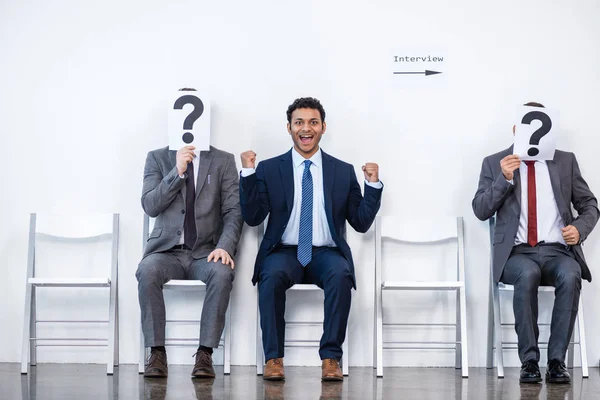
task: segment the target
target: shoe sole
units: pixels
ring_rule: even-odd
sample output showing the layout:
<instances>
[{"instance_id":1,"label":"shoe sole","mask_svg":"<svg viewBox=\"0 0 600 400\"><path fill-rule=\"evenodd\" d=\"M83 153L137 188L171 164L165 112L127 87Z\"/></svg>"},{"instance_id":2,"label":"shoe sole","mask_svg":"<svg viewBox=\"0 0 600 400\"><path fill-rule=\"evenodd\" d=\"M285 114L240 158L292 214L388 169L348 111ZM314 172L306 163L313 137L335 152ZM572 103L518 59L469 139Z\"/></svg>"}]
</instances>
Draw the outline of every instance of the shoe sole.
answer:
<instances>
[{"instance_id":1,"label":"shoe sole","mask_svg":"<svg viewBox=\"0 0 600 400\"><path fill-rule=\"evenodd\" d=\"M541 377L539 378L522 378L518 381L521 383L538 383L542 382L542 378Z\"/></svg>"},{"instance_id":2,"label":"shoe sole","mask_svg":"<svg viewBox=\"0 0 600 400\"><path fill-rule=\"evenodd\" d=\"M154 373L146 374L145 372L144 377L147 378L166 378L169 376L166 374Z\"/></svg>"},{"instance_id":3,"label":"shoe sole","mask_svg":"<svg viewBox=\"0 0 600 400\"><path fill-rule=\"evenodd\" d=\"M570 384L571 382L571 380L567 378L560 378L554 379L546 378L546 382L548 383L559 384Z\"/></svg>"},{"instance_id":4,"label":"shoe sole","mask_svg":"<svg viewBox=\"0 0 600 400\"><path fill-rule=\"evenodd\" d=\"M322 381L326 382L331 381L343 381L343 377L322 377Z\"/></svg>"},{"instance_id":5,"label":"shoe sole","mask_svg":"<svg viewBox=\"0 0 600 400\"><path fill-rule=\"evenodd\" d=\"M267 377L263 376L263 380L272 381L281 381L285 380L285 377L283 376L279 376Z\"/></svg>"},{"instance_id":6,"label":"shoe sole","mask_svg":"<svg viewBox=\"0 0 600 400\"><path fill-rule=\"evenodd\" d=\"M207 379L213 379L217 376L214 374L208 374L202 373L198 373L196 374L192 374L191 376L192 378Z\"/></svg>"}]
</instances>

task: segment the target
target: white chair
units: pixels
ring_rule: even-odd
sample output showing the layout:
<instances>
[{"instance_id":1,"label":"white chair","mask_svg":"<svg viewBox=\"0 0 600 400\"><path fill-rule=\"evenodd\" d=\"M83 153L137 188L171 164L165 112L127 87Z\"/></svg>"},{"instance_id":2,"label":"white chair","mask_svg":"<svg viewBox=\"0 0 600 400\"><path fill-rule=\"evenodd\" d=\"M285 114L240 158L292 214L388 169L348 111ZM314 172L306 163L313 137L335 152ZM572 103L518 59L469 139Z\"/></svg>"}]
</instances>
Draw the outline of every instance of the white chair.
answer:
<instances>
[{"instance_id":1,"label":"white chair","mask_svg":"<svg viewBox=\"0 0 600 400\"><path fill-rule=\"evenodd\" d=\"M494 352L496 356L498 378L504 378L504 369L503 350L508 349L517 349L517 342L513 341L509 342L504 341L502 337L502 327L514 327L514 323L506 323L501 321L500 292L514 292L514 286L506 284L494 282L493 273L493 242L495 227L495 217L491 217L489 221L490 247L490 283L489 300L488 325L487 368L494 368ZM569 346L567 364L569 368L573 368L574 362L574 344L579 345L582 370L582 375L585 379L589 377L585 332L585 328L582 301L583 293L580 294L576 324L579 340L575 342L575 328ZM554 293L554 287L548 286L539 286L538 293ZM547 348L548 341L537 342L539 345L543 345ZM538 323L539 326L549 326L549 323Z\"/></svg>"},{"instance_id":2,"label":"white chair","mask_svg":"<svg viewBox=\"0 0 600 400\"><path fill-rule=\"evenodd\" d=\"M37 346L64 346L87 347L108 346L107 374L113 374L114 366L118 366L119 347L118 334L118 260L119 214L98 215L86 217L62 216L42 216L32 213L30 219L25 308L23 330L21 374L27 374L29 362L34 367L37 362ZM105 277L100 278L78 277L44 277L36 275L36 240L42 237L51 241L68 243L74 245L111 239L111 266ZM108 311L108 320L46 320L37 318L37 309L36 292L40 287L47 288L109 288ZM108 324L108 333L106 339L83 337L70 338L62 337L37 337L37 327L39 323L49 323Z\"/></svg>"},{"instance_id":3,"label":"white chair","mask_svg":"<svg viewBox=\"0 0 600 400\"><path fill-rule=\"evenodd\" d=\"M466 300L465 291L464 250L463 221L462 217L454 218L441 218L429 221L425 220L414 221L410 222L403 218L378 216L375 223L375 306L376 310L375 319L375 363L378 377L383 377L383 349L455 349L455 367L462 369L462 377L468 377L468 358ZM456 280L450 281L388 281L383 279L382 242L386 238L403 243L416 244L433 244L448 241L455 241L457 258L456 267ZM384 323L383 316L383 292L389 290L412 291L417 290L440 291L456 291L456 324L451 324ZM423 325L440 326L454 326L456 330L456 342L430 342L412 341L408 342L390 341L383 342L383 326L419 326Z\"/></svg>"},{"instance_id":4,"label":"white chair","mask_svg":"<svg viewBox=\"0 0 600 400\"><path fill-rule=\"evenodd\" d=\"M260 312L258 298L257 294L257 320L256 343L256 359L257 375L262 375L265 361L262 343L262 331L260 325ZM319 339L297 340L292 340L288 339L284 342L286 347L319 347ZM343 375L348 376L349 369L348 362L348 345L349 339L347 327L345 340L342 346L343 355L340 361L342 368ZM295 284L287 291L307 291L322 292L321 288L313 284ZM286 326L322 326L323 321L294 321L286 318ZM259 227L259 232L263 233L266 228L267 219ZM262 236L260 233L258 236L258 247L260 247Z\"/></svg>"},{"instance_id":5,"label":"white chair","mask_svg":"<svg viewBox=\"0 0 600 400\"><path fill-rule=\"evenodd\" d=\"M224 374L230 374L231 362L231 322L230 311L231 301L227 309L225 317L225 325L223 335L218 346L223 348ZM163 285L163 290L182 291L204 291L206 287L205 283L199 280L171 280ZM193 338L166 338L166 346L189 346L198 347L198 337ZM140 348L139 373L143 375L145 367L145 360L147 356L147 349L145 349L143 332L140 324ZM145 247L150 230L150 219L148 215L144 214L143 237L143 245ZM200 319L167 319L166 323L187 324L200 324Z\"/></svg>"}]
</instances>

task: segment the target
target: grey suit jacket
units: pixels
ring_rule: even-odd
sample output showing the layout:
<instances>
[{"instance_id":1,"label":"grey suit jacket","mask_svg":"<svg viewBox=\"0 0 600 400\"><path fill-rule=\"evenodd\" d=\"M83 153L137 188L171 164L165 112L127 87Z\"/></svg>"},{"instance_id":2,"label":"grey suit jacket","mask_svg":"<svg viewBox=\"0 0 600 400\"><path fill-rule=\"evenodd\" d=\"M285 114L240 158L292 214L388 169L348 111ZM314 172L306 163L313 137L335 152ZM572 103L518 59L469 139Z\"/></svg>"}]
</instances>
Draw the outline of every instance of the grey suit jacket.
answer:
<instances>
[{"instance_id":1,"label":"grey suit jacket","mask_svg":"<svg viewBox=\"0 0 600 400\"><path fill-rule=\"evenodd\" d=\"M243 225L239 200L239 179L233 155L210 146L210 151L201 151L196 189L195 212L197 239L192 250L192 257L197 258L205 257L216 248L225 249L233 258L239 241ZM144 211L151 217L156 217L155 224L145 247L144 257L150 254L167 250L178 244L184 228L186 190L185 179L179 178L176 167L176 151L171 151L166 147L148 152L145 166L141 201Z\"/></svg>"},{"instance_id":2,"label":"grey suit jacket","mask_svg":"<svg viewBox=\"0 0 600 400\"><path fill-rule=\"evenodd\" d=\"M479 186L472 202L472 206L475 214L480 220L487 220L496 214L496 226L493 241L493 272L495 281L499 282L505 265L513 248L518 229L521 210L521 180L518 168L514 174L513 185L507 182L501 170L500 161L505 157L513 153L512 146L505 150L487 157L483 161L479 181ZM590 282L592 277L584 257L581 244L591 232L598 220L600 215L597 201L581 174L577 161L573 153L556 150L553 160L547 162L552 187L559 212L565 225L574 225L580 233L580 244L572 246L575 257L582 269L582 277ZM578 214L577 218L572 214L571 203ZM545 199L538 199L539 203Z\"/></svg>"}]
</instances>

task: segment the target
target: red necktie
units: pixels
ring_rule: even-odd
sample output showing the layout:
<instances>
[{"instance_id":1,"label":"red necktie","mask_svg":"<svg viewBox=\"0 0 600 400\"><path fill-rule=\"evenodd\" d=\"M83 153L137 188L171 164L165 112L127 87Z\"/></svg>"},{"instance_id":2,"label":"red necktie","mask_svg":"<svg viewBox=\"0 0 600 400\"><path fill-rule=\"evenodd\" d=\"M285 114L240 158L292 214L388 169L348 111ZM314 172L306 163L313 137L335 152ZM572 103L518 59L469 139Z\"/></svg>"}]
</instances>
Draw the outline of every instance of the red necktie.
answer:
<instances>
[{"instance_id":1,"label":"red necktie","mask_svg":"<svg viewBox=\"0 0 600 400\"><path fill-rule=\"evenodd\" d=\"M534 165L535 161L525 161L527 166L528 192L528 234L527 241L530 246L534 247L538 243L537 232L537 207L536 190L535 169Z\"/></svg>"}]
</instances>

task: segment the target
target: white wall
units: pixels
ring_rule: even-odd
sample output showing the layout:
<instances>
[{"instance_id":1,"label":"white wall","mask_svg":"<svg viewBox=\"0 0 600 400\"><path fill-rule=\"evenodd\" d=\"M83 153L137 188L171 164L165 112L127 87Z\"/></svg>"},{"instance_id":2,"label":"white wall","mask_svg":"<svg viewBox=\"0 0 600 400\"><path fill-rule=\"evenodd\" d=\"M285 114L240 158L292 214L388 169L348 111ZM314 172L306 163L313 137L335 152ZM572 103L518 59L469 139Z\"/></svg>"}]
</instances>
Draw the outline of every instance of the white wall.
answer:
<instances>
[{"instance_id":1,"label":"white wall","mask_svg":"<svg viewBox=\"0 0 600 400\"><path fill-rule=\"evenodd\" d=\"M309 95L321 99L327 111L328 131L321 145L326 151L355 165L357 172L364 161L378 161L385 186L381 215L464 215L466 228L467 287L470 365L485 366L488 265L487 225L474 218L470 204L476 188L482 157L510 146L515 106L527 101L538 101L561 111L560 148L576 152L584 175L597 195L600 191L597 127L600 57L600 4L594 0L559 2L511 0L493 4L474 0L390 1L352 2L344 1L164 2L160 1L50 2L18 1L0 3L0 121L2 178L0 252L3 279L0 283L0 343L5 343L0 362L17 362L20 354L29 212L121 212L120 273L121 363L137 363L139 309L134 273L141 255L142 212L139 201L145 152L166 145L166 100L172 91L183 86L206 88L213 99L213 145L237 154L252 147L260 160L286 151L292 144L285 130L285 108L294 98ZM372 234L348 234L356 259L359 290L355 293L351 318L350 364L371 365L373 284ZM250 281L256 246L256 230L245 227L233 297L233 364L254 364L255 290ZM443 74L444 85L406 86L390 78L388 66L394 49L416 49L425 53L442 51L451 66ZM600 324L592 312L600 303L599 282L584 285L589 361L595 365L600 356ZM452 356L426 357L398 352L386 355L387 363L452 365ZM592 270L598 276L600 234L593 233L584 247ZM42 361L68 361L69 350L43 353ZM453 301L441 299L442 309L452 311ZM101 358L101 352L94 358L82 353L78 361ZM415 296L406 301L416 304L423 300ZM190 362L187 353L176 361Z\"/></svg>"}]
</instances>

